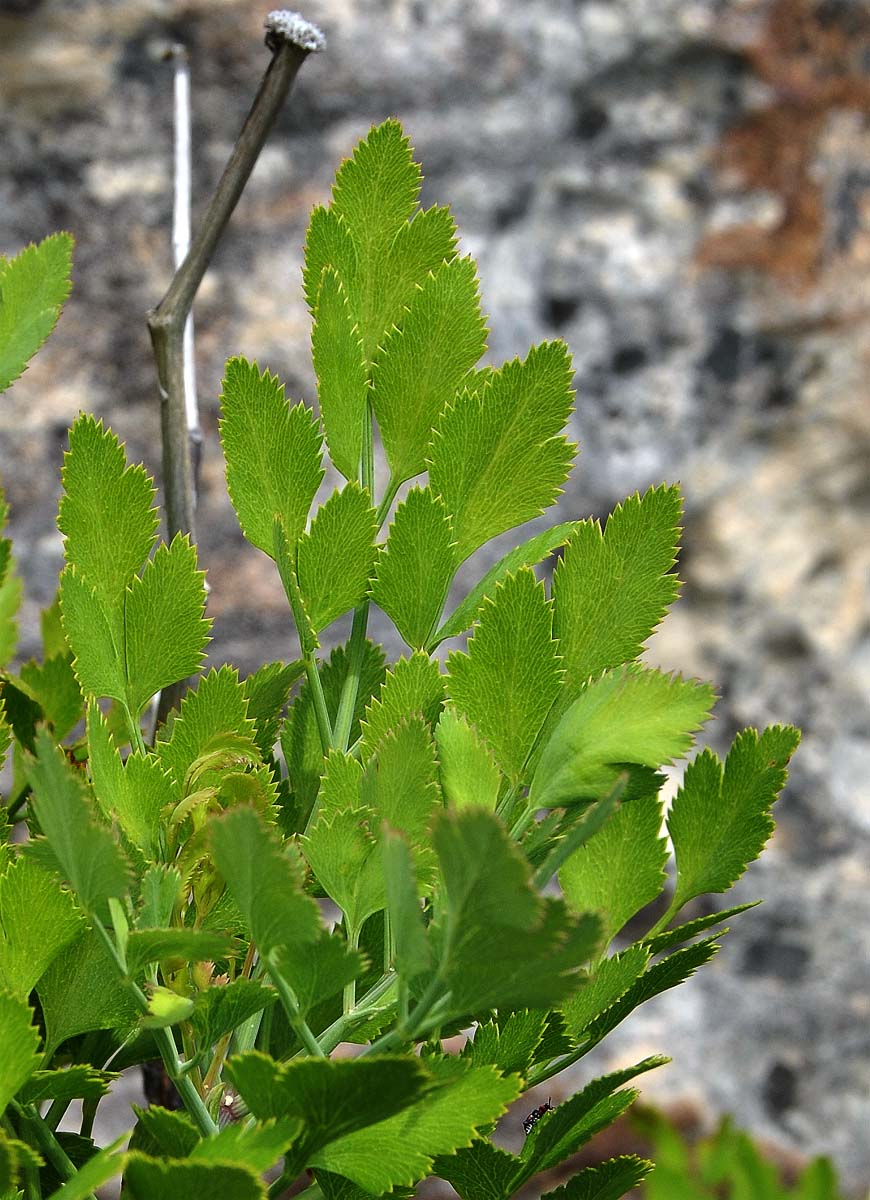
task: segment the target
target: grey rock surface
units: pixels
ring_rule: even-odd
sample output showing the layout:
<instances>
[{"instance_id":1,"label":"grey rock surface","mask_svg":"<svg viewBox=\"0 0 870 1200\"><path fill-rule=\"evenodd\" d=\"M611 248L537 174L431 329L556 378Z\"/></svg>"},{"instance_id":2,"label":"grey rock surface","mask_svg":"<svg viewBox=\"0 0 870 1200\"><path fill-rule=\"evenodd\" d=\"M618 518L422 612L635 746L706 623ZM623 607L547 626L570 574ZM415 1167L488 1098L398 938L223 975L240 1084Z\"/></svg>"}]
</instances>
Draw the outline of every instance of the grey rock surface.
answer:
<instances>
[{"instance_id":1,"label":"grey rock surface","mask_svg":"<svg viewBox=\"0 0 870 1200\"><path fill-rule=\"evenodd\" d=\"M478 258L493 361L517 355L542 338L564 336L576 357L578 469L552 520L608 512L624 495L663 479L681 479L686 499L682 598L649 647L651 662L716 680L722 699L708 740L721 753L738 727L791 721L805 730L772 845L739 886L736 901L764 896L766 905L739 919L716 961L688 984L637 1013L601 1052L607 1065L666 1050L675 1061L643 1088L654 1098L694 1097L710 1118L723 1110L776 1145L834 1156L853 1193L870 1184L870 535L870 396L866 380L870 354L870 13L860 0L442 0L315 0L304 13L327 32L329 51L308 61L204 282L196 308L200 394L206 438L199 542L212 589L213 658L245 669L294 652L281 591L269 563L243 542L226 496L215 427L225 357L241 352L278 372L295 398L315 395L298 267L309 208L325 198L336 165L370 124L394 113L403 120L426 174L424 201L451 203L468 250ZM0 408L0 471L13 511L12 530L27 591L21 653L37 650L38 608L51 601L62 551L53 526L66 428L79 409L96 411L126 440L130 455L159 473L159 420L144 311L158 301L170 277L171 82L159 50L175 39L192 55L196 196L205 201L222 168L266 62L258 9L244 0L20 0L0 6L0 68L4 121L0 198L0 253L63 227L76 233L75 289L56 334Z\"/></svg>"}]
</instances>

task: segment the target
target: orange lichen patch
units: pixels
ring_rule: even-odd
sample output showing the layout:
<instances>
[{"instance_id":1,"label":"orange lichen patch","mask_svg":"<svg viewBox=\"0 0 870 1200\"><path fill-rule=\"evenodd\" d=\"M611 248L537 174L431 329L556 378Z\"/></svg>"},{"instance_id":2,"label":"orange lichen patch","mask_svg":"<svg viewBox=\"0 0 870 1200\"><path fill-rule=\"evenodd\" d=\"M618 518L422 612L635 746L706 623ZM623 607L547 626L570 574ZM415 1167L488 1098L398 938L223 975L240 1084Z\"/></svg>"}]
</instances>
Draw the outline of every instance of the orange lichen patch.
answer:
<instances>
[{"instance_id":1,"label":"orange lichen patch","mask_svg":"<svg viewBox=\"0 0 870 1200\"><path fill-rule=\"evenodd\" d=\"M773 0L761 37L743 52L758 77L774 91L773 101L745 117L725 135L718 157L720 167L747 189L760 189L776 194L782 203L782 217L773 228L744 224L708 235L699 246L698 259L705 266L755 268L804 287L814 281L821 265L825 226L824 194L812 171L820 136L832 111L847 109L870 113L870 80L863 65L870 52L870 13L866 8L827 0Z\"/></svg>"}]
</instances>

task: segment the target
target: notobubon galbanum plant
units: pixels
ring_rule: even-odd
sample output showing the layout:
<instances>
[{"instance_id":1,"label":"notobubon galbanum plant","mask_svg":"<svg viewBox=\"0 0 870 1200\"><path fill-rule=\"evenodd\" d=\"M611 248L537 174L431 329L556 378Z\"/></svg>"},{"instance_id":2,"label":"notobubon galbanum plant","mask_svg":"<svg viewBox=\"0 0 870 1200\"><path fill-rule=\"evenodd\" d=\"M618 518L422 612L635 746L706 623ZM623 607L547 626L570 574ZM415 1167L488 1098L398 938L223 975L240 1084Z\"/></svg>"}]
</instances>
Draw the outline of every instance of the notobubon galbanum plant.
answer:
<instances>
[{"instance_id":1,"label":"notobubon galbanum plant","mask_svg":"<svg viewBox=\"0 0 870 1200\"><path fill-rule=\"evenodd\" d=\"M633 944L619 937L627 922L667 888L661 769L685 756L712 709L713 688L641 665L637 656L679 590L674 570L681 502L675 485L629 497L606 521L570 520L515 546L450 613L443 610L458 567L489 540L538 516L557 500L576 451L563 434L572 403L570 354L557 340L497 368L479 365L487 339L473 261L456 253L456 230L447 208L417 209L420 173L397 121L373 129L338 172L329 206L314 210L305 246L304 291L311 310L319 409L287 402L277 378L241 357L226 363L220 423L229 492L245 537L277 567L302 653L298 663L268 662L245 680L229 665L200 676L149 746L142 725L156 692L200 671L210 623L195 549L183 536L158 546L153 482L93 416L79 416L70 432L58 521L67 554L56 605L44 617L44 658L3 677L4 744L14 749L7 825L26 818L29 841L5 835L0 853L0 1195L83 1197L121 1171L130 1200L265 1197L308 1171L307 1196L341 1200L412 1194L418 1181L437 1174L468 1200L507 1200L535 1174L558 1165L633 1102L631 1080L665 1061L657 1056L588 1083L567 1099L561 1076L645 1000L685 980L718 949L710 930L748 905L680 923L683 907L701 894L725 892L763 848L798 733L790 727L741 732L723 763L707 749L690 763L666 818L676 877L666 913ZM2 265L5 385L49 328L64 294L69 241L62 234ZM97 1149L90 1137L95 1108L120 1069L160 1057L184 1107L136 1109L132 1141ZM650 1167L626 1156L581 1172L550 1197L621 1197ZM390 617L408 650L393 663L366 636L372 604ZM523 1150L510 1154L491 1140L496 1124L522 1092L553 1080L510 1116ZM312 513L326 454L346 482ZM323 655L324 631L352 609L349 642ZM56 1131L72 1099L84 1100L80 1133ZM381 495L375 490L375 428L390 472ZM549 592L535 568L561 547ZM7 578L2 609L8 627L17 585ZM438 647L471 631L468 641L439 661ZM467 1032L461 1052L447 1052L445 1038ZM331 1057L350 1042L356 1056Z\"/></svg>"}]
</instances>

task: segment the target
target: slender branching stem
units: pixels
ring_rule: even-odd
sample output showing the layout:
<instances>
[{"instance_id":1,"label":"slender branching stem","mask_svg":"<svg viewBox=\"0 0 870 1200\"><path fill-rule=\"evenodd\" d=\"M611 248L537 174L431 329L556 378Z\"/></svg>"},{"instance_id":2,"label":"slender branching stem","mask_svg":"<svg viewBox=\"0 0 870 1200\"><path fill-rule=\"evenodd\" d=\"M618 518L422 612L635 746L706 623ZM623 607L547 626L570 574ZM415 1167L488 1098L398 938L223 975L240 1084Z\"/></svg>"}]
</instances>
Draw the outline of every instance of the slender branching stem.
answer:
<instances>
[{"instance_id":1,"label":"slender branching stem","mask_svg":"<svg viewBox=\"0 0 870 1200\"><path fill-rule=\"evenodd\" d=\"M185 403L183 353L184 329L198 288L292 84L309 51L320 49L324 41L316 28L301 21L269 17L267 44L274 53L246 120L192 244L160 304L147 317L156 363L161 404L164 490L168 538L180 531L195 536L192 468Z\"/></svg>"},{"instance_id":2,"label":"slender branching stem","mask_svg":"<svg viewBox=\"0 0 870 1200\"><path fill-rule=\"evenodd\" d=\"M149 312L147 319L156 366L161 407L164 501L168 541L181 531L196 541L195 516L197 471L201 442L195 393L192 312L194 298L224 230L232 214L302 63L310 52L322 49L326 42L319 30L296 14L277 10L266 17L267 43L273 55L199 229L177 266L170 287L157 307ZM189 200L190 186L189 113L182 111L189 101L183 49L176 57L176 148L174 241L176 254L189 240ZM184 680L161 692L155 725L158 729L187 688Z\"/></svg>"}]
</instances>

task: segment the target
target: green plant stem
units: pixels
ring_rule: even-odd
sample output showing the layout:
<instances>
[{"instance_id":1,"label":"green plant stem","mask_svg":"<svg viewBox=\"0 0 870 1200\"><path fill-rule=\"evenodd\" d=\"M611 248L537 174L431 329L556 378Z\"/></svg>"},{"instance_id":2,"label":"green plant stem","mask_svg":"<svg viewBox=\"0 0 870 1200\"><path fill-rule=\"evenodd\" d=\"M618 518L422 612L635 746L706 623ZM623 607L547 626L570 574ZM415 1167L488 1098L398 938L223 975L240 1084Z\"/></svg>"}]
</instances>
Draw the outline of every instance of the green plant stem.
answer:
<instances>
[{"instance_id":1,"label":"green plant stem","mask_svg":"<svg viewBox=\"0 0 870 1200\"><path fill-rule=\"evenodd\" d=\"M276 964L270 959L266 959L266 970L278 993L279 999L292 1027L304 1045L313 1056L322 1058L327 1057L301 1013L297 998Z\"/></svg>"},{"instance_id":2,"label":"green plant stem","mask_svg":"<svg viewBox=\"0 0 870 1200\"><path fill-rule=\"evenodd\" d=\"M382 527L388 515L393 502L398 491L399 485L391 475L384 495L377 510L377 525L378 531Z\"/></svg>"},{"instance_id":3,"label":"green plant stem","mask_svg":"<svg viewBox=\"0 0 870 1200\"><path fill-rule=\"evenodd\" d=\"M128 705L124 703L123 708L131 738L131 745L134 750L144 756L147 752L146 747L140 726Z\"/></svg>"},{"instance_id":4,"label":"green plant stem","mask_svg":"<svg viewBox=\"0 0 870 1200\"><path fill-rule=\"evenodd\" d=\"M91 1138L93 1133L93 1127L99 1103L99 1098L93 1098L88 1100L84 1100L82 1106L82 1120L80 1128L80 1136Z\"/></svg>"},{"instance_id":5,"label":"green plant stem","mask_svg":"<svg viewBox=\"0 0 870 1200\"><path fill-rule=\"evenodd\" d=\"M665 930L679 910L679 906L675 906L673 898L666 911L662 916L645 935L645 939L647 940L657 935Z\"/></svg>"},{"instance_id":6,"label":"green plant stem","mask_svg":"<svg viewBox=\"0 0 870 1200\"><path fill-rule=\"evenodd\" d=\"M27 785L22 791L18 797L8 806L6 815L8 820L13 821L24 805L31 793L31 789Z\"/></svg>"},{"instance_id":7,"label":"green plant stem","mask_svg":"<svg viewBox=\"0 0 870 1200\"><path fill-rule=\"evenodd\" d=\"M417 1039L443 1021L443 1015L439 1014L437 1018L430 1020L430 1015L438 1002L443 1003L447 998L439 993L443 984L437 974L430 982L423 995L411 1014L409 1022L405 1023L399 1021L394 1029L383 1035L363 1050L360 1057L391 1051Z\"/></svg>"},{"instance_id":8,"label":"green plant stem","mask_svg":"<svg viewBox=\"0 0 870 1200\"><path fill-rule=\"evenodd\" d=\"M366 639L370 602L366 600L354 610L352 630L348 648L348 670L342 688L333 737L333 743L340 751L346 751L350 738L351 728L357 699Z\"/></svg>"},{"instance_id":9,"label":"green plant stem","mask_svg":"<svg viewBox=\"0 0 870 1200\"><path fill-rule=\"evenodd\" d=\"M304 653L304 659L306 670L306 676L311 692L323 754L327 754L334 744L337 735L333 732L318 667L316 655L314 651Z\"/></svg>"},{"instance_id":10,"label":"green plant stem","mask_svg":"<svg viewBox=\"0 0 870 1200\"><path fill-rule=\"evenodd\" d=\"M51 1130L56 1130L59 1123L69 1107L70 1101L66 1100L54 1099L42 1119Z\"/></svg>"},{"instance_id":11,"label":"green plant stem","mask_svg":"<svg viewBox=\"0 0 870 1200\"><path fill-rule=\"evenodd\" d=\"M527 805L513 825L510 831L510 835L513 840L519 841L523 835L530 827L534 823L536 808L531 805Z\"/></svg>"},{"instance_id":12,"label":"green plant stem","mask_svg":"<svg viewBox=\"0 0 870 1200\"><path fill-rule=\"evenodd\" d=\"M54 1132L46 1124L32 1105L20 1105L13 1099L10 1103L11 1109L30 1130L40 1151L55 1169L62 1180L68 1180L76 1175L77 1169L58 1142ZM88 1193L87 1200L95 1200L93 1193Z\"/></svg>"},{"instance_id":13,"label":"green plant stem","mask_svg":"<svg viewBox=\"0 0 870 1200\"><path fill-rule=\"evenodd\" d=\"M207 1137L214 1136L218 1130L191 1078L185 1072L171 1030L164 1028L154 1028L152 1032L168 1075L179 1094L188 1112L194 1120L203 1136ZM123 979L143 1013L148 1013L148 1000L141 988L127 976L114 943L99 918L91 914L91 921Z\"/></svg>"},{"instance_id":14,"label":"green plant stem","mask_svg":"<svg viewBox=\"0 0 870 1200\"><path fill-rule=\"evenodd\" d=\"M352 1012L356 1005L356 979L354 978L345 984L343 995L343 1014L347 1015ZM360 928L349 927L347 931L347 943L349 948L354 951L358 950L361 931Z\"/></svg>"},{"instance_id":15,"label":"green plant stem","mask_svg":"<svg viewBox=\"0 0 870 1200\"><path fill-rule=\"evenodd\" d=\"M582 1043L567 1055L544 1066L540 1066L529 1073L527 1080L527 1088L531 1089L548 1080L570 1066L577 1062L593 1049L601 1039L590 1040Z\"/></svg>"},{"instance_id":16,"label":"green plant stem","mask_svg":"<svg viewBox=\"0 0 870 1200\"><path fill-rule=\"evenodd\" d=\"M348 669L342 688L332 743L343 752L347 750L358 693L366 640L370 602L366 598L354 611L351 635L348 646ZM370 497L374 497L374 462L373 419L371 407L367 402L363 431L360 478L361 486L368 491ZM381 514L392 486L392 478L378 512L378 528L383 518ZM389 509L391 497L384 513Z\"/></svg>"}]
</instances>

